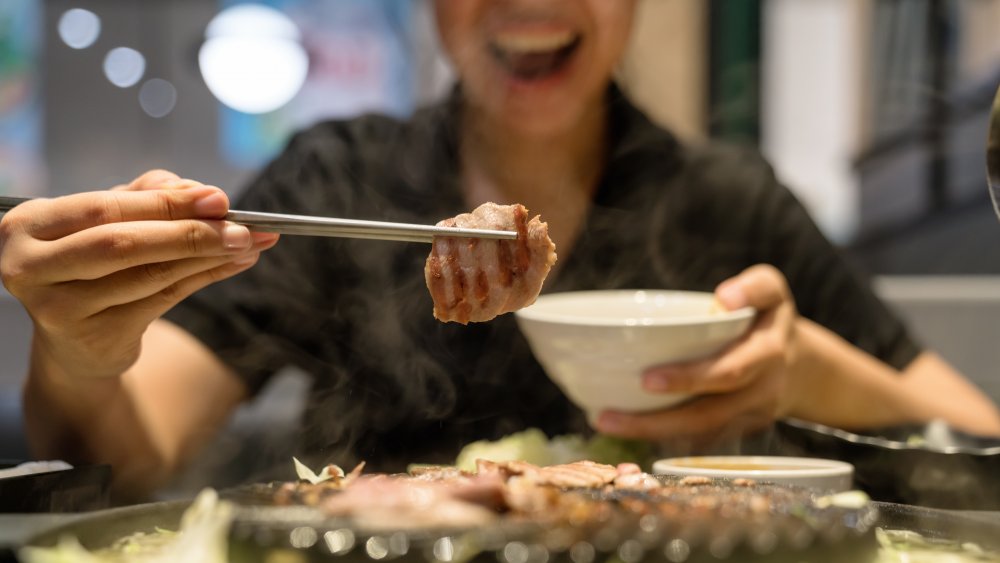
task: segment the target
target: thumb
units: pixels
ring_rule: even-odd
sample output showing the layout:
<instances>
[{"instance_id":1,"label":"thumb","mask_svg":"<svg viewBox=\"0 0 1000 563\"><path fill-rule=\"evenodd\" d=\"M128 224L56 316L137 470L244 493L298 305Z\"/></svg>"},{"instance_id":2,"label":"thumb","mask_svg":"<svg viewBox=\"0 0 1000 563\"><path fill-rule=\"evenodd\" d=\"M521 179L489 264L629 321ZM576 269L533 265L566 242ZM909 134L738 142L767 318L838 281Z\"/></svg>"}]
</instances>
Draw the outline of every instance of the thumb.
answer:
<instances>
[{"instance_id":1,"label":"thumb","mask_svg":"<svg viewBox=\"0 0 1000 563\"><path fill-rule=\"evenodd\" d=\"M786 301L791 301L791 295L784 277L780 271L769 265L756 265L745 270L736 276L721 283L715 290L716 299L728 310L733 310L745 307L752 307L758 310L766 310L774 308Z\"/></svg>"}]
</instances>

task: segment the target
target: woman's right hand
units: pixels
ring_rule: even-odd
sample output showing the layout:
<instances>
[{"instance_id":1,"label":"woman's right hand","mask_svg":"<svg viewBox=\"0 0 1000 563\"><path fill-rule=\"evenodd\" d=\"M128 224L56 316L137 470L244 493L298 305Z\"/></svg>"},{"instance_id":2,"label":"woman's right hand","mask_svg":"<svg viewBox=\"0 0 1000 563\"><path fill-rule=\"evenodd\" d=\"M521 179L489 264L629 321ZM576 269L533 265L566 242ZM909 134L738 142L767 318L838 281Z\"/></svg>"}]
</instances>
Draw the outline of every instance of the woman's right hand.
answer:
<instances>
[{"instance_id":1,"label":"woman's right hand","mask_svg":"<svg viewBox=\"0 0 1000 563\"><path fill-rule=\"evenodd\" d=\"M35 354L42 354L48 364L69 375L98 377L120 375L138 359L142 335L150 323L187 296L201 288L244 271L255 263L260 252L276 244L277 234L251 233L246 227L223 221L230 204L223 190L180 178L169 172L158 170L146 173L127 185L108 190L26 202L9 211L0 222L0 277L9 291L24 304L35 325Z\"/></svg>"}]
</instances>

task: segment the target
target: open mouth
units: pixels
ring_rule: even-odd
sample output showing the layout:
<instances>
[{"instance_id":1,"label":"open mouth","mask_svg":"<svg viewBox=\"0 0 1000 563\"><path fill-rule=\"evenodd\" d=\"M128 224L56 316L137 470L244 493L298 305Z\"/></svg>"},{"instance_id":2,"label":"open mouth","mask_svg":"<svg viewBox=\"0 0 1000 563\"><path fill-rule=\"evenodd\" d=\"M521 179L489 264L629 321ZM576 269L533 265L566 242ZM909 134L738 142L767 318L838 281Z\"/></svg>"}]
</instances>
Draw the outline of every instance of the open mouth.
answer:
<instances>
[{"instance_id":1,"label":"open mouth","mask_svg":"<svg viewBox=\"0 0 1000 563\"><path fill-rule=\"evenodd\" d=\"M499 34L489 44L490 52L506 71L518 79L527 80L539 80L555 74L566 66L581 43L581 35L567 31L539 34Z\"/></svg>"}]
</instances>

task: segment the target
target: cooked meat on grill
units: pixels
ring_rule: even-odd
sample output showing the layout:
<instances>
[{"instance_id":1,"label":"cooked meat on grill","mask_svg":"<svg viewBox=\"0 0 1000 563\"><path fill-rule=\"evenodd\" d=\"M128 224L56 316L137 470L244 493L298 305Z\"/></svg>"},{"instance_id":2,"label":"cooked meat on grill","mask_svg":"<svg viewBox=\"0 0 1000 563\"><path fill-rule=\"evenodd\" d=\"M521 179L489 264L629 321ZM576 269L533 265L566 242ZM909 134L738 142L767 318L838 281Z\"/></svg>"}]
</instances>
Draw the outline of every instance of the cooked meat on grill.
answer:
<instances>
[{"instance_id":1,"label":"cooked meat on grill","mask_svg":"<svg viewBox=\"0 0 1000 563\"><path fill-rule=\"evenodd\" d=\"M482 459L478 465L480 472L496 472L502 474L522 476L527 480L537 485L546 485L562 488L598 488L614 482L619 473L618 469L614 466L596 463L591 461L580 461L567 464L540 467L524 461L488 462L484 463Z\"/></svg>"},{"instance_id":2,"label":"cooked meat on grill","mask_svg":"<svg viewBox=\"0 0 1000 563\"><path fill-rule=\"evenodd\" d=\"M332 516L349 516L358 527L371 530L389 529L442 528L478 526L494 521L498 514L489 504L498 502L502 483L497 480L464 476L438 480L430 480L407 476L385 475L369 475L360 477L338 494L326 496L319 505L326 514Z\"/></svg>"},{"instance_id":3,"label":"cooked meat on grill","mask_svg":"<svg viewBox=\"0 0 1000 563\"><path fill-rule=\"evenodd\" d=\"M633 464L621 464L616 467L588 461L542 467L521 461L496 462L477 460L478 473L471 473L448 467L426 467L409 474L364 474L338 486L300 481L280 487L274 499L280 504L305 504L319 508L328 517L348 519L353 527L370 532L426 530L464 530L501 525L522 525L561 530L567 541L602 538L606 534L640 530L652 537L667 531L677 537L698 538L707 530L732 528L749 532L772 529L778 523L792 532L809 534L825 526L842 526L843 510L819 507L808 489L777 487L748 480L728 481L699 477L667 478L650 475Z\"/></svg>"},{"instance_id":4,"label":"cooked meat on grill","mask_svg":"<svg viewBox=\"0 0 1000 563\"><path fill-rule=\"evenodd\" d=\"M614 488L621 489L643 491L650 491L662 488L662 483L654 476L640 471L638 472L620 473L614 480Z\"/></svg>"},{"instance_id":5,"label":"cooked meat on grill","mask_svg":"<svg viewBox=\"0 0 1000 563\"><path fill-rule=\"evenodd\" d=\"M425 279L434 303L434 316L444 322L453 321L461 323L488 321L501 314L517 310L534 302L550 269L556 260L555 246L549 237L547 225L537 216L528 220L528 210L522 205L501 205L486 203L471 212L440 221L439 226L517 231L517 240L499 240L468 238L436 237L425 267Z\"/></svg>"}]
</instances>

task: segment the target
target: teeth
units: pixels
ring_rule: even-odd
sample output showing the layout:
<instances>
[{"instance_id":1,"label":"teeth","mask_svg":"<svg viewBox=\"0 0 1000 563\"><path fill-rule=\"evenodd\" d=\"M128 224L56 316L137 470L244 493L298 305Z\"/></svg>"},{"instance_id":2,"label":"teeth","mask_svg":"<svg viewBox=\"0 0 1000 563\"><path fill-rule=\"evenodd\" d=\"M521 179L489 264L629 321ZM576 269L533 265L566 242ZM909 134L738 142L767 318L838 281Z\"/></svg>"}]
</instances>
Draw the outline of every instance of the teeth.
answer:
<instances>
[{"instance_id":1,"label":"teeth","mask_svg":"<svg viewBox=\"0 0 1000 563\"><path fill-rule=\"evenodd\" d=\"M524 34L512 33L501 34L495 37L494 41L495 45L506 52L525 53L550 52L569 46L575 39L575 34L569 31L563 32L539 33Z\"/></svg>"}]
</instances>

